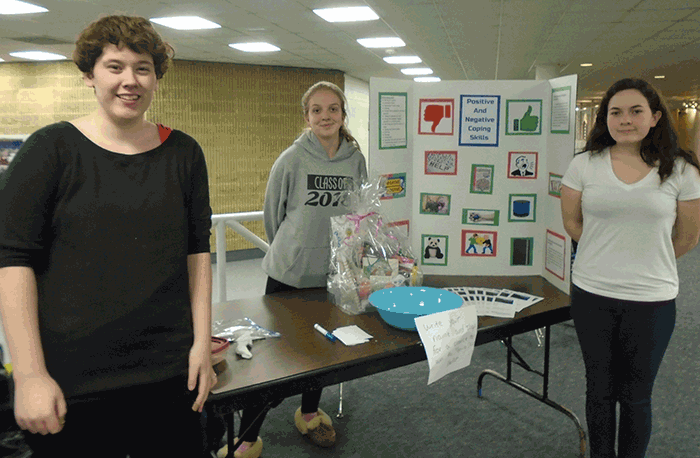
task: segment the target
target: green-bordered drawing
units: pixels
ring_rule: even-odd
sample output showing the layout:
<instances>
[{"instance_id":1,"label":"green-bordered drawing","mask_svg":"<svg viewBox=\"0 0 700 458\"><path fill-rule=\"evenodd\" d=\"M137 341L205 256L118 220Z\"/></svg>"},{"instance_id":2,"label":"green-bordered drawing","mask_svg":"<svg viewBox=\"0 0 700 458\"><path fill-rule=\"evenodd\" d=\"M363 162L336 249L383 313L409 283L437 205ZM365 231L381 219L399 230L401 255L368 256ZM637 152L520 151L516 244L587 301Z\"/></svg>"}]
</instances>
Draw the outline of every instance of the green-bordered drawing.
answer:
<instances>
[{"instance_id":1,"label":"green-bordered drawing","mask_svg":"<svg viewBox=\"0 0 700 458\"><path fill-rule=\"evenodd\" d=\"M536 194L509 194L509 209L508 222L536 222Z\"/></svg>"},{"instance_id":2,"label":"green-bordered drawing","mask_svg":"<svg viewBox=\"0 0 700 458\"><path fill-rule=\"evenodd\" d=\"M561 197L562 175L555 174L550 172L549 175L548 194L555 197L559 198Z\"/></svg>"},{"instance_id":3,"label":"green-bordered drawing","mask_svg":"<svg viewBox=\"0 0 700 458\"><path fill-rule=\"evenodd\" d=\"M442 215L446 216L450 214L451 199L451 195L445 194L421 193L420 198L420 207L419 214Z\"/></svg>"},{"instance_id":4,"label":"green-bordered drawing","mask_svg":"<svg viewBox=\"0 0 700 458\"><path fill-rule=\"evenodd\" d=\"M378 93L379 107L379 114L378 139L379 149L403 149L407 148L407 141L408 137L407 132L407 110L408 108L407 93L393 93L389 92L385 93Z\"/></svg>"},{"instance_id":5,"label":"green-bordered drawing","mask_svg":"<svg viewBox=\"0 0 700 458\"><path fill-rule=\"evenodd\" d=\"M396 173L380 175L380 186L383 190L380 196L381 201L382 200L397 198L401 198L406 196L406 172Z\"/></svg>"},{"instance_id":6,"label":"green-bordered drawing","mask_svg":"<svg viewBox=\"0 0 700 458\"><path fill-rule=\"evenodd\" d=\"M471 193L482 194L493 194L494 165L484 164L473 164L471 169L470 190Z\"/></svg>"},{"instance_id":7,"label":"green-bordered drawing","mask_svg":"<svg viewBox=\"0 0 700 458\"><path fill-rule=\"evenodd\" d=\"M511 238L511 247L510 266L533 266L533 260L534 238L530 237L524 238Z\"/></svg>"},{"instance_id":8,"label":"green-bordered drawing","mask_svg":"<svg viewBox=\"0 0 700 458\"><path fill-rule=\"evenodd\" d=\"M506 135L542 135L542 107L543 103L541 99L526 99L522 100L506 100Z\"/></svg>"},{"instance_id":9,"label":"green-bordered drawing","mask_svg":"<svg viewBox=\"0 0 700 458\"><path fill-rule=\"evenodd\" d=\"M571 97L572 91L570 86L565 86L567 87L552 88L551 109L551 115L550 132L556 134L569 134L571 122Z\"/></svg>"},{"instance_id":10,"label":"green-bordered drawing","mask_svg":"<svg viewBox=\"0 0 700 458\"><path fill-rule=\"evenodd\" d=\"M422 234L421 239L422 239L421 260L422 265L426 265L447 266L448 262L448 247L449 237L445 235L426 234Z\"/></svg>"},{"instance_id":11,"label":"green-bordered drawing","mask_svg":"<svg viewBox=\"0 0 700 458\"><path fill-rule=\"evenodd\" d=\"M499 225L499 219L500 211L492 209L472 209L466 208L462 210L462 224L480 225L497 226Z\"/></svg>"}]
</instances>

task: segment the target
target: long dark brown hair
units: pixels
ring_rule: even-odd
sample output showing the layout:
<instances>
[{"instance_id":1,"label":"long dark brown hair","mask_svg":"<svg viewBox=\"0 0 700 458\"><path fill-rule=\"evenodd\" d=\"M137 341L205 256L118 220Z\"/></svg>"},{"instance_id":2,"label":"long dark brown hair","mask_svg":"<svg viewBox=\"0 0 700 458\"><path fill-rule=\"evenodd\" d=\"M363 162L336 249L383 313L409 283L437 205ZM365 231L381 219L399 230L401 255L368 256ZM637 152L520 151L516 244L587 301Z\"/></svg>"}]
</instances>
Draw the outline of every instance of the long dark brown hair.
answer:
<instances>
[{"instance_id":1,"label":"long dark brown hair","mask_svg":"<svg viewBox=\"0 0 700 458\"><path fill-rule=\"evenodd\" d=\"M601 102L596 116L594 124L584 150L599 154L606 148L617 144L608 131L607 123L608 109L611 98L620 91L631 89L638 90L647 100L652 113L661 112L661 116L656 126L652 127L642 142L640 153L644 162L650 166L658 166L661 183L672 174L676 158L682 158L700 171L700 166L695 155L690 151L686 151L680 147L676 131L669 116L669 112L663 100L655 88L644 80L635 78L626 78L616 82L609 88Z\"/></svg>"}]
</instances>

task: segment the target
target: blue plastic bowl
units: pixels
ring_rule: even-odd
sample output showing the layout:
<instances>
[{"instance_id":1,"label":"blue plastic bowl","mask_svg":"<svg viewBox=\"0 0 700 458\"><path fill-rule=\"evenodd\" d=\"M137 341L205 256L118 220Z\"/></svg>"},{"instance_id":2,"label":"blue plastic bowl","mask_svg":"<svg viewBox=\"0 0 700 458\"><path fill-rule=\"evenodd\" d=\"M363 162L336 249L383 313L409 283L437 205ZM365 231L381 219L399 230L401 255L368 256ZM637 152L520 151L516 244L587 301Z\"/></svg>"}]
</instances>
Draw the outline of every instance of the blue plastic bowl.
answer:
<instances>
[{"instance_id":1,"label":"blue plastic bowl","mask_svg":"<svg viewBox=\"0 0 700 458\"><path fill-rule=\"evenodd\" d=\"M464 300L457 294L443 289L428 287L397 287L384 289L372 293L369 297L370 304L375 307L382 318L387 324L403 330L416 331L415 318L422 316L454 309L461 307Z\"/></svg>"}]
</instances>

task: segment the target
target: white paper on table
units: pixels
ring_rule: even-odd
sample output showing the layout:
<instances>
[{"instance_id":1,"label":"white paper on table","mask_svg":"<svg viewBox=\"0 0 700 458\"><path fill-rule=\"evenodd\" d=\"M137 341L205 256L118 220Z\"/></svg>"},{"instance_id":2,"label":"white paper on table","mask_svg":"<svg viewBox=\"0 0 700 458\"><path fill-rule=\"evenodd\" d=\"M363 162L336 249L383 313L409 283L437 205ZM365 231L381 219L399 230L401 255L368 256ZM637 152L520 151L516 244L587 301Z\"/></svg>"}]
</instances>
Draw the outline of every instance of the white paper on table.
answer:
<instances>
[{"instance_id":1,"label":"white paper on table","mask_svg":"<svg viewBox=\"0 0 700 458\"><path fill-rule=\"evenodd\" d=\"M515 311L518 312L542 300L542 297L532 295L527 293L503 289L501 292L500 297L506 298L512 300L514 304Z\"/></svg>"},{"instance_id":2,"label":"white paper on table","mask_svg":"<svg viewBox=\"0 0 700 458\"><path fill-rule=\"evenodd\" d=\"M335 329L332 333L338 339L347 346L351 346L368 342L373 336L367 333L357 326L355 325L347 326Z\"/></svg>"},{"instance_id":3,"label":"white paper on table","mask_svg":"<svg viewBox=\"0 0 700 458\"><path fill-rule=\"evenodd\" d=\"M507 299L497 298L489 298L493 301L484 301L475 303L477 316L489 316L503 318L513 318L516 312L513 301Z\"/></svg>"},{"instance_id":4,"label":"white paper on table","mask_svg":"<svg viewBox=\"0 0 700 458\"><path fill-rule=\"evenodd\" d=\"M425 349L429 365L429 374L428 385L448 374L463 368L470 364L475 344L478 326L476 307L465 304L460 308L414 318L422 342Z\"/></svg>"},{"instance_id":5,"label":"white paper on table","mask_svg":"<svg viewBox=\"0 0 700 458\"><path fill-rule=\"evenodd\" d=\"M517 310L519 312L532 305L543 300L543 298L541 297L532 296L532 297L529 301L521 303Z\"/></svg>"},{"instance_id":6,"label":"white paper on table","mask_svg":"<svg viewBox=\"0 0 700 458\"><path fill-rule=\"evenodd\" d=\"M481 288L481 289L484 293L484 297L488 298L489 297L494 298L499 296L502 290L501 289L487 288Z\"/></svg>"}]
</instances>

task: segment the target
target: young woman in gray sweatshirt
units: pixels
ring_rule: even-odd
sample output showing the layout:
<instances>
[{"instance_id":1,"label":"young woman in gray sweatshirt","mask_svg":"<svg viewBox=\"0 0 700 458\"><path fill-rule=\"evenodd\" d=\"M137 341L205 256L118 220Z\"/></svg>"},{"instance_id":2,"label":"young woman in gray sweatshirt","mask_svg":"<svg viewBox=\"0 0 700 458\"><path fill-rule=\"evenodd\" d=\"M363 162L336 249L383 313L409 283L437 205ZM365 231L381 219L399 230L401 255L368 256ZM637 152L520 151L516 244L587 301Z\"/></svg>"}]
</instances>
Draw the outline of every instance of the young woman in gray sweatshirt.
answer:
<instances>
[{"instance_id":1,"label":"young woman in gray sweatshirt","mask_svg":"<svg viewBox=\"0 0 700 458\"><path fill-rule=\"evenodd\" d=\"M342 197L343 191L359 185L367 179L365 159L356 141L345 126L347 119L347 103L341 88L329 82L319 82L310 87L301 100L308 128L278 157L271 170L266 191L264 207L264 224L270 247L261 264L268 277L266 294L295 289L325 287L330 266L330 217L344 214L349 211ZM329 416L319 408L321 389L302 394L302 406L295 412L295 423L299 431L317 445L327 447L335 444L335 433ZM240 429L242 444L234 454L235 458L257 458L262 452L262 441L258 435L265 416L255 419L261 409L246 409L243 414Z\"/></svg>"}]
</instances>

